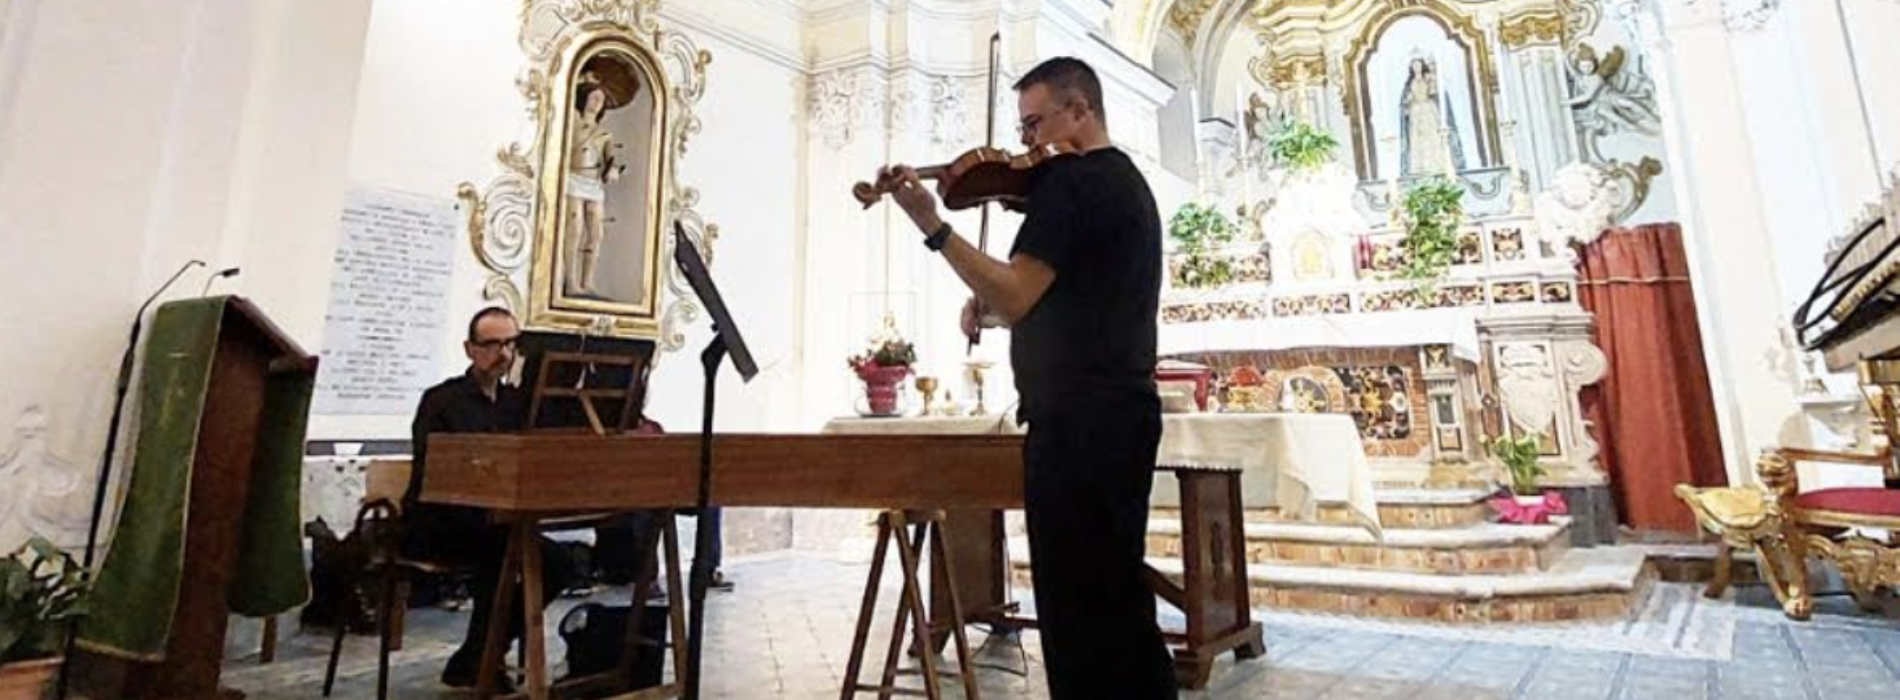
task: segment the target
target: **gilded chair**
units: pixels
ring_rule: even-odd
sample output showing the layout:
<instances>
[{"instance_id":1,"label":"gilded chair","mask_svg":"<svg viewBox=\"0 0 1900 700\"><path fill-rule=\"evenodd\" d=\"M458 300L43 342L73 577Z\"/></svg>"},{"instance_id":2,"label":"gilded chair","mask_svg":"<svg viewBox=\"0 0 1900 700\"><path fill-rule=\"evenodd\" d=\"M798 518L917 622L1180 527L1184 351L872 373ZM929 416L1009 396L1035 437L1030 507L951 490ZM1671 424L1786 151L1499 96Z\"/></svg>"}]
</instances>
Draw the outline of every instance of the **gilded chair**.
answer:
<instances>
[{"instance_id":1,"label":"gilded chair","mask_svg":"<svg viewBox=\"0 0 1900 700\"><path fill-rule=\"evenodd\" d=\"M1713 577L1705 591L1705 596L1714 599L1722 597L1731 583L1734 553L1739 550L1754 552L1762 572L1762 577L1773 589L1777 597L1785 601L1787 590L1779 583L1787 578L1772 570L1782 559L1766 555L1774 549L1772 542L1781 535L1780 520L1770 515L1769 494L1759 487L1724 487L1700 488L1678 483L1673 492L1689 507L1703 530L1721 539Z\"/></svg>"},{"instance_id":2,"label":"gilded chair","mask_svg":"<svg viewBox=\"0 0 1900 700\"><path fill-rule=\"evenodd\" d=\"M1733 551L1753 550L1763 579L1792 619L1806 619L1812 614L1813 590L1808 579L1808 564L1815 560L1831 562L1840 572L1850 592L1864 608L1877 609L1879 588L1900 586L1900 488L1866 487L1802 489L1797 464L1804 462L1846 465L1865 468L1892 469L1887 451L1869 454L1781 448L1764 450L1756 466L1761 486L1706 488L1678 485L1674 493L1688 505L1703 529L1722 538L1714 576L1704 595L1719 598L1730 583ZM1867 528L1887 531L1884 543L1869 536Z\"/></svg>"},{"instance_id":3,"label":"gilded chair","mask_svg":"<svg viewBox=\"0 0 1900 700\"><path fill-rule=\"evenodd\" d=\"M1781 448L1764 450L1756 469L1768 496L1768 517L1779 524L1780 535L1763 540L1769 545L1765 558L1780 557L1774 568L1782 578L1778 593L1788 617L1805 620L1812 612L1812 590L1807 580L1807 564L1816 559L1836 566L1850 592L1864 609L1878 609L1878 593L1881 588L1900 588L1900 488L1896 488L1890 453L1860 454ZM1802 490L1797 463L1801 462L1841 464L1882 470L1887 486L1842 487ZM1884 531L1884 540L1874 538L1868 530Z\"/></svg>"}]
</instances>

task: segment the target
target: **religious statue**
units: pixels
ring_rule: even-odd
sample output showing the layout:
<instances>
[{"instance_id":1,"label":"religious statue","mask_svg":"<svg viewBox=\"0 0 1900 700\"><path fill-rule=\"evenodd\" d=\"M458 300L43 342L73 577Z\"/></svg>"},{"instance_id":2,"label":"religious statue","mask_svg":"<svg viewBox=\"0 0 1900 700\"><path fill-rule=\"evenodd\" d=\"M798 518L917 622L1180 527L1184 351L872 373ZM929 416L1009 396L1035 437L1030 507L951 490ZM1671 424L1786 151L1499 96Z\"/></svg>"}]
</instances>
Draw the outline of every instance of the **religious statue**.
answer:
<instances>
[{"instance_id":1,"label":"religious statue","mask_svg":"<svg viewBox=\"0 0 1900 700\"><path fill-rule=\"evenodd\" d=\"M591 72L582 76L575 92L573 123L565 193L568 199L570 231L574 237L574 254L569 257L570 266L565 275L565 291L568 296L600 298L596 283L605 226L606 185L618 180L627 168L618 153L625 147L601 121L605 113L628 102L632 95L616 96Z\"/></svg>"},{"instance_id":2,"label":"religious statue","mask_svg":"<svg viewBox=\"0 0 1900 700\"><path fill-rule=\"evenodd\" d=\"M1453 173L1464 167L1462 146L1456 135L1457 125L1455 117L1441 90L1434 60L1422 55L1412 57L1400 99L1400 172L1402 176Z\"/></svg>"},{"instance_id":3,"label":"religious statue","mask_svg":"<svg viewBox=\"0 0 1900 700\"><path fill-rule=\"evenodd\" d=\"M1615 47L1600 62L1595 48L1581 42L1571 53L1574 92L1567 103L1577 114L1579 129L1592 138L1606 136L1622 129L1650 136L1657 135L1660 117L1654 106L1653 82L1639 66L1631 67L1627 64L1627 51L1622 47Z\"/></svg>"},{"instance_id":4,"label":"religious statue","mask_svg":"<svg viewBox=\"0 0 1900 700\"><path fill-rule=\"evenodd\" d=\"M1254 169L1263 180L1267 174L1267 167L1270 163L1270 144L1272 135L1286 124L1286 116L1279 104L1278 95L1265 95L1257 91L1249 96L1249 105L1243 117L1243 124L1247 139L1245 166Z\"/></svg>"}]
</instances>

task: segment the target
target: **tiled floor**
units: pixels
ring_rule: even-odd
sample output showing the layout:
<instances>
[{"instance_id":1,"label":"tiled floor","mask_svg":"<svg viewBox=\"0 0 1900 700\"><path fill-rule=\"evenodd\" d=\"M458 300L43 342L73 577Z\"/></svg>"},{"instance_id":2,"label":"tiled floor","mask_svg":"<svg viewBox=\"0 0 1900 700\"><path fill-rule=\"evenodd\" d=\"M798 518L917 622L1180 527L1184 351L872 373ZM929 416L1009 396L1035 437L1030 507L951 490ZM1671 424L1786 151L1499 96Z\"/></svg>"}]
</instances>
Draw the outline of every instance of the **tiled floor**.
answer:
<instances>
[{"instance_id":1,"label":"tiled floor","mask_svg":"<svg viewBox=\"0 0 1900 700\"><path fill-rule=\"evenodd\" d=\"M1859 616L1845 599L1823 599L1824 613L1804 625L1783 621L1758 586L1697 613L1732 620L1733 640L1712 653L1669 655L1602 650L1615 644L1595 644L1588 650L1524 643L1525 634L1498 635L1479 628L1414 627L1402 624L1359 625L1334 619L1268 614L1268 658L1236 665L1223 661L1208 691L1183 695L1194 698L1340 698L1600 700L1749 700L1777 698L1844 700L1900 699L1900 617ZM710 599L705 670L708 698L837 698L866 565L816 556L780 554L731 563L727 570L740 589ZM314 630L294 638L271 666L233 660L225 680L260 700L319 697L328 637ZM466 620L463 614L434 610L412 611L407 646L396 658L392 696L407 698L468 697L439 687L434 679ZM979 645L980 681L984 698L1046 698L1035 633L1014 638L972 639ZM374 638L356 637L347 645L337 697L372 697L375 674ZM1574 628L1571 637L1607 634L1613 624ZM888 635L889 624L881 619L874 629ZM1545 639L1566 639L1563 627ZM574 603L565 600L553 612L557 615ZM1650 614L1669 616L1681 611L1665 609Z\"/></svg>"}]
</instances>

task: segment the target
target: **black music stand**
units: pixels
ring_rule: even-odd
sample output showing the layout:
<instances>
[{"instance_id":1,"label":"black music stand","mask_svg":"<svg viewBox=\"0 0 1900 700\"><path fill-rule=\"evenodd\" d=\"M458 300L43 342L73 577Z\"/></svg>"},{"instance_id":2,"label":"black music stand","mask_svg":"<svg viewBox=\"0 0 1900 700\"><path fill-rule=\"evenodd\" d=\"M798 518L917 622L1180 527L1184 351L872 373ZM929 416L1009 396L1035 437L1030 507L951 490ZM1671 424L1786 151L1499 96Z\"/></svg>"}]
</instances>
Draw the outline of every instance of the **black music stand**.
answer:
<instances>
[{"instance_id":1,"label":"black music stand","mask_svg":"<svg viewBox=\"0 0 1900 700\"><path fill-rule=\"evenodd\" d=\"M676 221L674 227L675 243L674 258L697 296L712 317L714 336L700 356L705 374L698 490L696 506L701 514L709 508L710 498L715 389L715 382L719 367L729 354L743 381L749 381L757 375L758 369L724 303L697 248L685 233L683 226ZM702 521L696 529L694 551L689 584L690 615L684 695L687 700L699 700L705 600L711 574L710 562L702 556L713 546L711 530Z\"/></svg>"}]
</instances>

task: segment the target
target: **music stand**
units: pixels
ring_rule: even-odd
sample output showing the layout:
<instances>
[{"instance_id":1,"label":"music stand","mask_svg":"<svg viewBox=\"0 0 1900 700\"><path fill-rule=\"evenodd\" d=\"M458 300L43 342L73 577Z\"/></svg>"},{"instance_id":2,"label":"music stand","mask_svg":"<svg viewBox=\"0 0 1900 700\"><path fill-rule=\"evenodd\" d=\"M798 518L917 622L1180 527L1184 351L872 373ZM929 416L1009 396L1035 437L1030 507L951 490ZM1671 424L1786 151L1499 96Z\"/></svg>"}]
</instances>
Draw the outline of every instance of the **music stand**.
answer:
<instances>
[{"instance_id":1,"label":"music stand","mask_svg":"<svg viewBox=\"0 0 1900 700\"><path fill-rule=\"evenodd\" d=\"M676 221L674 227L675 242L674 259L712 318L714 336L700 356L705 374L697 508L702 515L710 506L710 497L714 414L715 382L720 364L729 354L743 381L750 381L757 373L758 369L717 289L703 260L681 224ZM687 650L687 675L683 682L686 700L697 700L699 696L702 642L704 625L704 604L711 574L710 563L702 556L713 547L712 532L702 521L696 529L694 551L689 584L690 615Z\"/></svg>"}]
</instances>

